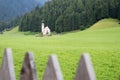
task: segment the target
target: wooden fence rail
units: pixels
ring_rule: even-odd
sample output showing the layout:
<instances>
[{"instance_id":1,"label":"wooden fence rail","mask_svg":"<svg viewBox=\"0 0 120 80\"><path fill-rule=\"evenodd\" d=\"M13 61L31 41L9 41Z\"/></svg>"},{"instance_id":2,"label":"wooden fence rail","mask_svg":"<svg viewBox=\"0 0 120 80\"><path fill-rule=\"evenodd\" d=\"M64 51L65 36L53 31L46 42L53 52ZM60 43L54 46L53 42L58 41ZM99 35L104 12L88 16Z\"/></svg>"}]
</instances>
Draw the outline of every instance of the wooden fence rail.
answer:
<instances>
[{"instance_id":1,"label":"wooden fence rail","mask_svg":"<svg viewBox=\"0 0 120 80\"><path fill-rule=\"evenodd\" d=\"M76 72L74 80L96 80L95 74L94 71L90 58L89 54L83 54L80 59L79 64L78 62L78 67ZM12 52L10 48L6 48L4 52L4 55L1 68L0 69L0 80L16 80L14 68L14 65L12 56ZM38 75L37 77L36 69L35 65L34 58L33 54L31 52L27 52L25 56L21 71L20 76L20 80L38 80ZM59 62L56 55L50 55L48 61L45 72L43 78L43 80L64 80L63 77L60 67Z\"/></svg>"}]
</instances>

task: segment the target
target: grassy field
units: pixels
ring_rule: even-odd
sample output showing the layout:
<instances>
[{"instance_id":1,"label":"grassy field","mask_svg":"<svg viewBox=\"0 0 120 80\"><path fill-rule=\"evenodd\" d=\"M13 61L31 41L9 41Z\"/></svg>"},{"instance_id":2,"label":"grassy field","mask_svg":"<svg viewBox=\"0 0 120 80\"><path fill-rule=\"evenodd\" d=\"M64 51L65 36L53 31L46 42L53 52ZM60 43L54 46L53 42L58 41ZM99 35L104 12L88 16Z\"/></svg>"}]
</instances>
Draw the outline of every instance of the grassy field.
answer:
<instances>
[{"instance_id":1,"label":"grassy field","mask_svg":"<svg viewBox=\"0 0 120 80\"><path fill-rule=\"evenodd\" d=\"M115 27L119 26L120 24L117 23L120 23L120 21L115 19L104 19L102 20L101 20L96 23L91 27L88 29L90 30L103 29Z\"/></svg>"},{"instance_id":2,"label":"grassy field","mask_svg":"<svg viewBox=\"0 0 120 80\"><path fill-rule=\"evenodd\" d=\"M18 80L20 72L21 67L24 57L26 51L32 51L34 54L37 71L39 78L39 80L42 80L42 77L45 69L46 63L50 54L56 54L58 57L62 71L62 72L64 76L64 80L73 80L75 73L77 68L78 62L82 53L86 52L90 53L94 67L97 79L98 80L118 80L118 78L120 74L120 24L118 24L118 21L113 19L106 19L103 21L101 21L97 23L97 26L93 25L95 29L96 28L97 28L100 23L100 25L99 27L105 26L108 28L102 29L97 29L95 30L91 28L90 30L80 31L72 32L58 35L54 35L49 37L35 37L35 35L23 35L23 33L17 33L15 30L16 34L11 32L6 32L5 34L1 35L0 36L0 62L1 64L4 48L8 47L12 48L13 52L14 62L16 75ZM111 25L107 25L107 22L111 21L112 21ZM114 26L113 24L117 24L117 27L116 25Z\"/></svg>"}]
</instances>

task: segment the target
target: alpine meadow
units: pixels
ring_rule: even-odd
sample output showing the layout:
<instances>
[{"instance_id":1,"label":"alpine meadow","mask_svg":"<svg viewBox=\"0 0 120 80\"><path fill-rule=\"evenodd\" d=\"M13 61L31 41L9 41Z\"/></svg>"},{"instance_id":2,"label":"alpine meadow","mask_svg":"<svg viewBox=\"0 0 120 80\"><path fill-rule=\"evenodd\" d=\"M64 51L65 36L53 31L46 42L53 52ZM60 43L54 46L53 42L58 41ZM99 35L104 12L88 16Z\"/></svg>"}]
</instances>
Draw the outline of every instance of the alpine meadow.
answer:
<instances>
[{"instance_id":1,"label":"alpine meadow","mask_svg":"<svg viewBox=\"0 0 120 80\"><path fill-rule=\"evenodd\" d=\"M110 19L106 19L97 23L91 27L91 29L88 29L84 31L77 31L67 32L63 34L55 35L48 37L35 37L35 35L24 35L24 33L22 32L18 32L17 28L16 28L13 30L2 35L0 35L0 53L1 53L0 57L0 61L2 61L2 59L4 48L10 47L13 51L14 62L16 75L18 80L20 72L20 68L21 68L24 57L26 51L31 51L34 53L36 66L38 75L39 76L39 80L42 80L43 73L45 69L46 63L49 55L51 54L55 54L57 55L60 62L60 64L64 77L65 80L71 80L75 77L74 76L76 70L77 64L79 60L82 53L86 52L90 53L94 67L97 78L97 80L117 80L120 74L120 49L120 24L118 24L118 20ZM98 26L99 25L104 26L106 25L110 25L106 27L108 28L102 29L94 29L94 28ZM109 20L111 24L111 25L108 24ZM93 30L92 27L93 27L94 27Z\"/></svg>"},{"instance_id":2,"label":"alpine meadow","mask_svg":"<svg viewBox=\"0 0 120 80\"><path fill-rule=\"evenodd\" d=\"M0 24L0 75L2 74L1 71L2 62L4 54L4 49L7 48L11 48L14 62L14 65L16 80L20 80L20 77L21 69L24 59L26 53L29 52L33 52L34 58L35 59L36 71L38 76L38 80L43 80L43 76L45 71L49 56L53 54L57 55L60 66L63 76L64 80L74 80L79 61L82 54L87 53L90 55L96 78L96 80L119 80L120 78L120 0L44 0L44 2L40 7L40 3L39 4L38 6L30 8L33 10L27 12L23 15L15 17L17 16L11 15L15 18L8 21L3 19L2 17L8 17L3 14L1 13L3 15L0 19L1 19ZM41 2L43 1L37 0L34 1ZM23 8L25 7L23 6L19 6ZM18 2L14 2L14 4L16 3ZM2 9L1 5L0 9ZM7 10L4 12L8 12ZM49 36L48 34L49 31Z\"/></svg>"}]
</instances>

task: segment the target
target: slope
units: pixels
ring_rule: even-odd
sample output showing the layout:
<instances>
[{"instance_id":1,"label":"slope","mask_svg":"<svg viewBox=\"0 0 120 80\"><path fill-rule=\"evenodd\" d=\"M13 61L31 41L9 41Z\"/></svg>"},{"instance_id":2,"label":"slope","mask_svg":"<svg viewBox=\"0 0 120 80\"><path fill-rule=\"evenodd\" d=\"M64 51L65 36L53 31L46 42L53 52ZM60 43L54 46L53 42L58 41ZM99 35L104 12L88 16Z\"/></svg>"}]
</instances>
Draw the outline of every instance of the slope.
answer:
<instances>
[{"instance_id":1,"label":"slope","mask_svg":"<svg viewBox=\"0 0 120 80\"><path fill-rule=\"evenodd\" d=\"M20 36L27 35L34 35L38 33L36 32L32 32L28 31L24 32L20 32L18 29L20 28L17 26L15 27L9 31L4 31L4 35L22 35Z\"/></svg>"},{"instance_id":2,"label":"slope","mask_svg":"<svg viewBox=\"0 0 120 80\"><path fill-rule=\"evenodd\" d=\"M120 24L120 21L116 19L104 19L102 20L101 20L96 23L87 30L89 30L102 29L109 28L116 27L120 26L119 22Z\"/></svg>"},{"instance_id":3,"label":"slope","mask_svg":"<svg viewBox=\"0 0 120 80\"><path fill-rule=\"evenodd\" d=\"M13 50L14 61L15 65L15 69L17 77L17 80L19 79L20 67L21 69L22 62L24 58L24 55L26 51L30 51L34 52L36 65L37 69L37 72L40 80L42 80L42 77L44 72L48 57L50 54L54 53L57 55L60 62L60 66L61 66L64 77L64 80L73 80L77 65L78 62L80 57L83 52L89 52L91 56L95 71L97 78L97 80L117 80L120 74L120 31L120 24L118 27L114 27L114 26L110 28L93 30L88 30L76 32L73 32L62 35L56 35L49 37L36 37L32 35L30 36L18 36L20 35L15 36L11 36L11 34L5 35L0 36L0 53L4 53L3 52L3 49L7 47L11 47ZM2 54L0 56L0 62L2 59ZM107 24L102 25L103 26Z\"/></svg>"}]
</instances>

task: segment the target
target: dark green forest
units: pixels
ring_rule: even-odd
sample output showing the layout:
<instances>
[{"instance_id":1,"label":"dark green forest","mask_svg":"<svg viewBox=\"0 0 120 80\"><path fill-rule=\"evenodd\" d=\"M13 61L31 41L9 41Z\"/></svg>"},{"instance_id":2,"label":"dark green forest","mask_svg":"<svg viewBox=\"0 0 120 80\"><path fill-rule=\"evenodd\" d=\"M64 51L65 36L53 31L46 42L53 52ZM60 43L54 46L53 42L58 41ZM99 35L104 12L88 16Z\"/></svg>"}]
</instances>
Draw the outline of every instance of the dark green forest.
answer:
<instances>
[{"instance_id":1,"label":"dark green forest","mask_svg":"<svg viewBox=\"0 0 120 80\"><path fill-rule=\"evenodd\" d=\"M41 30L41 23L43 19L45 23L45 24L49 26L51 30L51 31L55 31L55 32L59 33L67 31L78 30L83 30L89 27L96 22L102 19L107 18L113 18L120 19L120 0L51 0L53 1L46 2L44 6L42 7L37 7L32 11L24 15L21 20L19 26L19 30L22 31L28 31L37 32Z\"/></svg>"}]
</instances>

